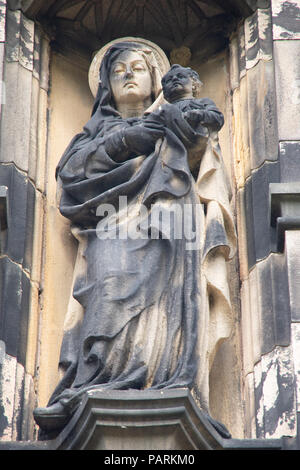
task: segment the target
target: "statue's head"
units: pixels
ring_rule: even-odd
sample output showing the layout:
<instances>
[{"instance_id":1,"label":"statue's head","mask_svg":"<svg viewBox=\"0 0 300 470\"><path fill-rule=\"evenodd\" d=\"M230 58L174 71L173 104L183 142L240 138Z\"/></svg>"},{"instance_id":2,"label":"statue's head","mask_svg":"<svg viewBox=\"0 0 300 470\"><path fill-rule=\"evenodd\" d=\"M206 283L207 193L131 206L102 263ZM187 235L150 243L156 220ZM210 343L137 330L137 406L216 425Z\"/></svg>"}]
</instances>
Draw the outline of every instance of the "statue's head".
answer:
<instances>
[{"instance_id":1,"label":"statue's head","mask_svg":"<svg viewBox=\"0 0 300 470\"><path fill-rule=\"evenodd\" d=\"M184 67L178 64L174 64L162 79L162 85L164 97L168 102L172 102L184 99L194 98L198 97L200 87L202 86L198 73L192 69L188 67Z\"/></svg>"},{"instance_id":2,"label":"statue's head","mask_svg":"<svg viewBox=\"0 0 300 470\"><path fill-rule=\"evenodd\" d=\"M141 105L145 109L151 105L155 98L153 70L152 71L151 63L148 59L146 54L141 50L130 48L120 51L109 64L109 69L108 73L112 97L114 103L117 109L122 105L127 104L128 106L135 105Z\"/></svg>"},{"instance_id":3,"label":"statue's head","mask_svg":"<svg viewBox=\"0 0 300 470\"><path fill-rule=\"evenodd\" d=\"M151 104L149 112L158 107L162 101L161 78L170 67L168 60L163 51L155 44L145 39L129 37L113 41L102 48L97 52L91 64L89 72L89 82L92 92L95 97L95 101L94 112L99 106L102 108L108 106L117 109L117 103L130 102L134 104L137 100L145 103L145 106Z\"/></svg>"}]
</instances>

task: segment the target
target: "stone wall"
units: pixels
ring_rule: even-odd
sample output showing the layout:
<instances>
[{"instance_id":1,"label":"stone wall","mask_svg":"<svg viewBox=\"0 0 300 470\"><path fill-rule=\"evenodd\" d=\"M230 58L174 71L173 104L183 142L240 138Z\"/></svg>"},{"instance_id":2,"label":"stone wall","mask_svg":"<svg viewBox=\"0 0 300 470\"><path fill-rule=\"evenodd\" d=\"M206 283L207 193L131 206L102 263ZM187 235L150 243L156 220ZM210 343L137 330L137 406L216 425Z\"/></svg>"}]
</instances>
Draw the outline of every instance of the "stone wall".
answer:
<instances>
[{"instance_id":1,"label":"stone wall","mask_svg":"<svg viewBox=\"0 0 300 470\"><path fill-rule=\"evenodd\" d=\"M299 3L274 0L269 8L261 8L243 23L231 43L231 86L233 95L234 157L237 186L237 199L239 254L240 263L242 319L242 337L245 387L246 437L271 437L292 436L297 434L294 347L297 351L298 324L291 311L291 283L299 285L299 280L294 279L296 272L295 256L297 252L297 232L286 232L285 250L278 250L278 231L275 224L271 224L270 184L298 181L297 148L296 116L299 112L296 64L293 59L297 45L295 33L290 31L296 20L299 28ZM294 261L289 263L292 249Z\"/></svg>"},{"instance_id":2,"label":"stone wall","mask_svg":"<svg viewBox=\"0 0 300 470\"><path fill-rule=\"evenodd\" d=\"M1 29L1 71L3 99L1 104L0 185L8 188L7 193L8 212L7 217L7 228L2 235L0 262L1 301L0 306L1 356L0 363L0 397L3 416L1 413L1 434L4 439L28 439L33 436L32 410L36 403L35 396L36 356L38 345L38 339L41 284L42 250L42 238L45 192L45 172L47 124L48 62L48 43L41 33L40 29L19 10L13 12L7 9L3 0L0 5Z\"/></svg>"}]
</instances>

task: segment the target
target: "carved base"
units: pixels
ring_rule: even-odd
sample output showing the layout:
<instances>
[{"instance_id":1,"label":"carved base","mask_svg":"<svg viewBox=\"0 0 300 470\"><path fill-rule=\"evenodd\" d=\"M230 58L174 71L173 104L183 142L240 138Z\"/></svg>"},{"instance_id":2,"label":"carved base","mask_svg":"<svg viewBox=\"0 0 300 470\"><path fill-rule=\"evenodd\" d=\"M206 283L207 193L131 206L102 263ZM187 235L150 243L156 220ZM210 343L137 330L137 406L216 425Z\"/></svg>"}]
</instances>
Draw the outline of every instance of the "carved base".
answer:
<instances>
[{"instance_id":1,"label":"carved base","mask_svg":"<svg viewBox=\"0 0 300 470\"><path fill-rule=\"evenodd\" d=\"M221 438L197 407L188 389L178 389L165 391L160 390L156 391L109 391L93 390L85 395L79 408L66 427L56 439L57 449L114 450L187 450L221 448Z\"/></svg>"},{"instance_id":2,"label":"carved base","mask_svg":"<svg viewBox=\"0 0 300 470\"><path fill-rule=\"evenodd\" d=\"M295 450L300 448L300 428L296 438L269 439L223 439L203 413L199 409L188 389L178 389L165 391L105 391L97 390L86 393L77 411L61 433L54 439L45 441L9 442L0 442L0 450L77 450L130 451L141 450L147 452L156 450L160 451L231 450L280 450L291 449Z\"/></svg>"},{"instance_id":3,"label":"carved base","mask_svg":"<svg viewBox=\"0 0 300 470\"><path fill-rule=\"evenodd\" d=\"M196 404L188 389L177 389L164 391L102 391L98 390L89 392L85 395L79 408L66 427L52 443L51 447L60 450L181 450L200 450L240 448L281 448L281 441L272 441L223 439L199 409Z\"/></svg>"}]
</instances>

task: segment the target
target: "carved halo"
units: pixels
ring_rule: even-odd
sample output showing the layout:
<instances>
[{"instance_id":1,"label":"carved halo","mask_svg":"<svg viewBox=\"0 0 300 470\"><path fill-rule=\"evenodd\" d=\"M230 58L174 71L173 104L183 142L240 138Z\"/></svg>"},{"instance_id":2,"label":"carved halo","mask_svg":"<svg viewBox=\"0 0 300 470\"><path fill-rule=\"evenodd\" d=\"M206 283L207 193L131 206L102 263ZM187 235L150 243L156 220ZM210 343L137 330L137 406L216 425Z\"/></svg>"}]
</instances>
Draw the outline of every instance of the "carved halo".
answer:
<instances>
[{"instance_id":1,"label":"carved halo","mask_svg":"<svg viewBox=\"0 0 300 470\"><path fill-rule=\"evenodd\" d=\"M141 44L142 47L146 47L151 49L155 57L161 77L169 70L170 66L169 60L166 55L161 48L154 43L145 39L141 38L133 37L124 37L110 42L100 49L95 55L92 61L90 66L88 78L91 91L94 97L96 96L99 83L99 71L101 63L103 59L104 55L109 48L113 45L120 42L133 42Z\"/></svg>"}]
</instances>

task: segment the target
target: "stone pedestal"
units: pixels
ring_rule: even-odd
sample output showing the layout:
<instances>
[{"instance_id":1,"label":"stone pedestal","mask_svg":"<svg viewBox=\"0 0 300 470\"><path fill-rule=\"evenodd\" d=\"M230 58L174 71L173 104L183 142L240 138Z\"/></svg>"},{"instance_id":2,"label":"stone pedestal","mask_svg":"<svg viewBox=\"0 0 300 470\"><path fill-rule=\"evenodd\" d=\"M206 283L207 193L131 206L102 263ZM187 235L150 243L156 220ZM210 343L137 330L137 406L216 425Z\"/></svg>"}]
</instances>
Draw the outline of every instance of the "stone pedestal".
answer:
<instances>
[{"instance_id":1,"label":"stone pedestal","mask_svg":"<svg viewBox=\"0 0 300 470\"><path fill-rule=\"evenodd\" d=\"M146 452L151 450L178 451L237 449L262 449L266 448L281 449L283 443L279 440L255 440L223 439L209 422L204 414L200 411L188 389L175 389L177 390L137 391L106 391L96 390L88 392L83 398L81 405L66 427L56 439L49 444L51 449L60 450L142 450Z\"/></svg>"}]
</instances>

